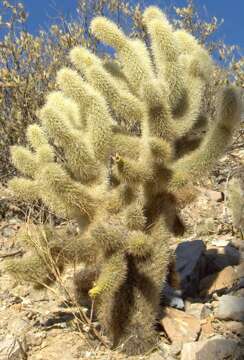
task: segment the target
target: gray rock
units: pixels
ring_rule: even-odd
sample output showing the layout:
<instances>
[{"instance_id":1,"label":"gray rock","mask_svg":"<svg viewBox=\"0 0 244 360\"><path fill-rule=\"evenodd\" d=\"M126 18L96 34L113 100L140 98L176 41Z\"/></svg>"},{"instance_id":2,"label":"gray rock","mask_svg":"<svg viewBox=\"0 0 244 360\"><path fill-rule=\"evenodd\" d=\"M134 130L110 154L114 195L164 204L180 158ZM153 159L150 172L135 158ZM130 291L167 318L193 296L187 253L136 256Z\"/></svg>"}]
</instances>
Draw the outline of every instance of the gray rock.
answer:
<instances>
[{"instance_id":1,"label":"gray rock","mask_svg":"<svg viewBox=\"0 0 244 360\"><path fill-rule=\"evenodd\" d=\"M219 298L219 304L216 310L216 314L215 314L217 318L225 320L231 320L244 321L244 299L241 297L234 296L230 295L224 295Z\"/></svg>"},{"instance_id":2,"label":"gray rock","mask_svg":"<svg viewBox=\"0 0 244 360\"><path fill-rule=\"evenodd\" d=\"M236 273L233 267L229 266L219 272L209 275L208 276L203 278L200 282L200 295L207 296L214 294L212 293L222 294L232 288L237 278Z\"/></svg>"},{"instance_id":3,"label":"gray rock","mask_svg":"<svg viewBox=\"0 0 244 360\"><path fill-rule=\"evenodd\" d=\"M186 313L177 309L169 307L164 307L164 313L160 322L164 329L171 342L175 342L180 343L188 341L194 341L197 339L201 329L200 324L200 319L198 319L194 316Z\"/></svg>"},{"instance_id":4,"label":"gray rock","mask_svg":"<svg viewBox=\"0 0 244 360\"><path fill-rule=\"evenodd\" d=\"M17 337L21 336L27 333L31 326L28 320L20 317L21 316L16 316L16 314L12 314L14 315L10 317L8 321L8 332Z\"/></svg>"},{"instance_id":5,"label":"gray rock","mask_svg":"<svg viewBox=\"0 0 244 360\"><path fill-rule=\"evenodd\" d=\"M199 319L203 319L209 316L212 312L212 311L209 305L200 303L191 303L187 305L186 309L186 313L194 316Z\"/></svg>"},{"instance_id":6,"label":"gray rock","mask_svg":"<svg viewBox=\"0 0 244 360\"><path fill-rule=\"evenodd\" d=\"M38 333L28 332L26 335L26 342L28 347L32 347L39 346L42 344L43 340L46 336L46 333L42 332L44 333L36 332Z\"/></svg>"},{"instance_id":7,"label":"gray rock","mask_svg":"<svg viewBox=\"0 0 244 360\"><path fill-rule=\"evenodd\" d=\"M2 231L2 236L7 238L10 237L14 236L16 232L12 227L5 227Z\"/></svg>"},{"instance_id":8,"label":"gray rock","mask_svg":"<svg viewBox=\"0 0 244 360\"><path fill-rule=\"evenodd\" d=\"M17 338L9 334L4 337L0 339L0 360L22 360L26 358L25 355L26 353L25 344L20 342Z\"/></svg>"},{"instance_id":9,"label":"gray rock","mask_svg":"<svg viewBox=\"0 0 244 360\"><path fill-rule=\"evenodd\" d=\"M240 335L244 335L244 326L243 322L235 321L225 321L225 325L228 330L235 334Z\"/></svg>"},{"instance_id":10,"label":"gray rock","mask_svg":"<svg viewBox=\"0 0 244 360\"><path fill-rule=\"evenodd\" d=\"M204 264L204 258L205 246L203 240L195 240L191 241L186 241L179 244L176 250L176 270L180 277L181 287L185 296L195 296L198 291L199 282L202 275Z\"/></svg>"},{"instance_id":11,"label":"gray rock","mask_svg":"<svg viewBox=\"0 0 244 360\"><path fill-rule=\"evenodd\" d=\"M237 343L233 340L227 339L221 336L219 336L204 341L185 343L182 350L181 355L181 360L221 360L226 359L239 360L243 359L240 348L239 348Z\"/></svg>"}]
</instances>

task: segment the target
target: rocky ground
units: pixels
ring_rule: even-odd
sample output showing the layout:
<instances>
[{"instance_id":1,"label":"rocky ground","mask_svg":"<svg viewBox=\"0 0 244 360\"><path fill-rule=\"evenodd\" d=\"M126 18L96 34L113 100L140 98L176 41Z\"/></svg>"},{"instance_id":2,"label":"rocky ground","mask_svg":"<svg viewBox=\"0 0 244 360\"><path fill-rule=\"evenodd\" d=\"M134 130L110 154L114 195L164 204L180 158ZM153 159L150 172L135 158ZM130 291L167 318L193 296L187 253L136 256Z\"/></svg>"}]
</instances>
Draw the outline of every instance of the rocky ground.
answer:
<instances>
[{"instance_id":1,"label":"rocky ground","mask_svg":"<svg viewBox=\"0 0 244 360\"><path fill-rule=\"evenodd\" d=\"M162 295L162 311L159 317L160 323L159 331L161 336L157 347L144 356L131 357L131 359L143 359L158 360L162 359L201 360L244 359L244 240L233 231L230 216L226 204L226 184L229 175L243 162L243 150L238 149L235 156L235 152L222 159L215 171L211 180L204 186L199 187L199 195L198 200L186 208L182 214L190 229L184 239L176 239L173 245L176 255L176 266L182 285L177 289L167 285ZM90 334L89 325L77 325L77 311L65 303L66 292L72 292L72 277L73 269L68 269L65 275L66 289L62 288L62 283L53 288L37 291L27 284L17 284L3 269L5 260L14 256L21 256L23 250L15 244L16 231L23 225L23 217L13 208L7 207L0 224L0 360L52 360L99 359L104 360L127 359L126 355L110 350L106 347L98 323L92 325L99 337ZM84 308L81 310L88 314L88 310Z\"/></svg>"}]
</instances>

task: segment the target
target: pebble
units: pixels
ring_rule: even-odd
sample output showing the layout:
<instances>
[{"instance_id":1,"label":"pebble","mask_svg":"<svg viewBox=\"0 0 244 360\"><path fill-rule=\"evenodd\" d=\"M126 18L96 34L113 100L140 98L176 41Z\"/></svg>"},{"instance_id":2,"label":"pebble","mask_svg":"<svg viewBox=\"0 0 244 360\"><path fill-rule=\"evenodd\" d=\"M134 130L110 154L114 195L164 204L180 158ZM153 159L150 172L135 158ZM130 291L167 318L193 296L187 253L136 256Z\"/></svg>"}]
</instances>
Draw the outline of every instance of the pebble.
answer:
<instances>
[{"instance_id":1,"label":"pebble","mask_svg":"<svg viewBox=\"0 0 244 360\"><path fill-rule=\"evenodd\" d=\"M185 343L182 350L181 355L181 360L217 360L230 359L241 360L241 354L237 344L234 340L228 339L221 336L216 336L216 337L202 341L197 342Z\"/></svg>"},{"instance_id":2,"label":"pebble","mask_svg":"<svg viewBox=\"0 0 244 360\"><path fill-rule=\"evenodd\" d=\"M238 335L244 335L244 324L242 322L234 321L227 321L226 320L225 325L229 331L230 330L233 334L234 333Z\"/></svg>"},{"instance_id":3,"label":"pebble","mask_svg":"<svg viewBox=\"0 0 244 360\"><path fill-rule=\"evenodd\" d=\"M217 273L212 274L202 279L200 283L200 294L206 296L206 295L210 295L216 292L218 292L216 293L222 292L227 289L231 289L232 288L237 276L235 271L233 267L229 266Z\"/></svg>"},{"instance_id":4,"label":"pebble","mask_svg":"<svg viewBox=\"0 0 244 360\"><path fill-rule=\"evenodd\" d=\"M14 236L16 232L16 230L15 230L11 227L6 227L2 230L1 234L2 232L2 236L8 238Z\"/></svg>"},{"instance_id":5,"label":"pebble","mask_svg":"<svg viewBox=\"0 0 244 360\"><path fill-rule=\"evenodd\" d=\"M17 340L13 335L9 334L8 334L4 337L0 338L0 360L22 360L23 358L23 351L25 354L26 350L26 346L25 343L20 341L19 339Z\"/></svg>"},{"instance_id":6,"label":"pebble","mask_svg":"<svg viewBox=\"0 0 244 360\"><path fill-rule=\"evenodd\" d=\"M231 295L224 295L219 298L219 302L218 306L216 310L216 314L215 314L218 319L227 320L229 320L244 321L244 299L241 297L239 297Z\"/></svg>"},{"instance_id":7,"label":"pebble","mask_svg":"<svg viewBox=\"0 0 244 360\"><path fill-rule=\"evenodd\" d=\"M195 303L184 302L186 303L186 313L194 316L199 319L203 319L210 315L212 312L212 311L209 304Z\"/></svg>"},{"instance_id":8,"label":"pebble","mask_svg":"<svg viewBox=\"0 0 244 360\"><path fill-rule=\"evenodd\" d=\"M163 319L162 317L161 323L166 333L171 341L180 343L186 341L192 341L196 340L200 331L200 320L194 316L173 308L165 307L164 312Z\"/></svg>"}]
</instances>

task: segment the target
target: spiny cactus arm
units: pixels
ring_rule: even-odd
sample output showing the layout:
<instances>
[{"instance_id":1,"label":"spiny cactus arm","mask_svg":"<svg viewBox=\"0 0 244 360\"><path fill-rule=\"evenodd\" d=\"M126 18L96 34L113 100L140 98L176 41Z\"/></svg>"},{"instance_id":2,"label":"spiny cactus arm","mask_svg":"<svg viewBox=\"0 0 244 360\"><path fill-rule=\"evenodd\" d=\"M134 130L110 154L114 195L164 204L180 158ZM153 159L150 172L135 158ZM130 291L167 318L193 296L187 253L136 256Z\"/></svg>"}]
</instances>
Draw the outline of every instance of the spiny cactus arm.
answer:
<instances>
[{"instance_id":1,"label":"spiny cactus arm","mask_svg":"<svg viewBox=\"0 0 244 360\"><path fill-rule=\"evenodd\" d=\"M65 113L61 112L62 108L59 107L49 99L48 103L41 109L39 117L50 138L54 140L57 144L63 148L65 156L67 169L69 168L75 179L81 181L82 183L86 183L95 179L99 173L99 168L95 159L87 148L87 144L81 140L81 134L70 127L65 118ZM54 98L58 98L57 94ZM62 96L60 100L61 103Z\"/></svg>"},{"instance_id":2,"label":"spiny cactus arm","mask_svg":"<svg viewBox=\"0 0 244 360\"><path fill-rule=\"evenodd\" d=\"M199 62L200 62L202 69L205 69L205 74L207 75L209 67L209 66L212 67L213 63L213 62L208 52L203 46L204 45L200 45L196 38L188 32L182 29L181 29L174 31L174 35L180 55L180 57L182 56L189 55L194 57Z\"/></svg>"},{"instance_id":3,"label":"spiny cactus arm","mask_svg":"<svg viewBox=\"0 0 244 360\"><path fill-rule=\"evenodd\" d=\"M70 51L70 59L71 61L74 65L76 69L82 72L85 76L87 79L89 76L89 69L92 65L99 68L103 66L101 59L94 54L89 50L83 47L77 46Z\"/></svg>"},{"instance_id":4,"label":"spiny cactus arm","mask_svg":"<svg viewBox=\"0 0 244 360\"><path fill-rule=\"evenodd\" d=\"M12 161L15 166L21 173L30 177L35 177L38 168L35 156L33 153L24 147L20 146L12 146L11 149L11 153Z\"/></svg>"},{"instance_id":5,"label":"spiny cactus arm","mask_svg":"<svg viewBox=\"0 0 244 360\"><path fill-rule=\"evenodd\" d=\"M74 212L68 211L67 206L61 201L60 194L58 196L51 192L47 189L43 190L39 181L35 181L28 179L20 177L15 177L9 181L8 185L15 195L15 196L23 201L34 202L40 199L46 204L53 213L63 218L71 218L74 216Z\"/></svg>"},{"instance_id":6,"label":"spiny cactus arm","mask_svg":"<svg viewBox=\"0 0 244 360\"><path fill-rule=\"evenodd\" d=\"M188 102L185 110L182 116L176 119L174 126L174 131L177 138L185 136L194 126L198 119L200 115L202 101L205 88L205 83L199 78L191 78L188 82L187 90Z\"/></svg>"},{"instance_id":7,"label":"spiny cactus arm","mask_svg":"<svg viewBox=\"0 0 244 360\"><path fill-rule=\"evenodd\" d=\"M64 219L71 219L76 218L74 219L80 220L81 216L82 215L78 213L76 208L72 208L67 206L67 204L63 201L62 200L62 196L61 198L60 194L56 194L51 190L46 187L44 187L39 183L40 198L47 207L50 213Z\"/></svg>"},{"instance_id":8,"label":"spiny cactus arm","mask_svg":"<svg viewBox=\"0 0 244 360\"><path fill-rule=\"evenodd\" d=\"M61 91L54 91L49 94L48 94L46 102L52 104L56 108L62 113L64 114L64 117L72 128L77 129L81 129L83 121L82 123L81 115L80 113L78 104L73 100L64 95Z\"/></svg>"},{"instance_id":9,"label":"spiny cactus arm","mask_svg":"<svg viewBox=\"0 0 244 360\"><path fill-rule=\"evenodd\" d=\"M84 130L86 128L87 112L89 106L91 101L96 101L92 95L92 91L91 86L83 81L83 80L77 72L72 70L68 68L62 68L57 74L56 82L58 86L62 91L64 95L74 101L78 106L81 118L81 125Z\"/></svg>"},{"instance_id":10,"label":"spiny cactus arm","mask_svg":"<svg viewBox=\"0 0 244 360\"><path fill-rule=\"evenodd\" d=\"M141 194L135 199L137 200L133 201L129 206L128 205L124 211L125 224L129 230L143 230L146 224L146 218L144 212L143 203L143 199L139 199L143 197L143 194Z\"/></svg>"},{"instance_id":11,"label":"spiny cactus arm","mask_svg":"<svg viewBox=\"0 0 244 360\"><path fill-rule=\"evenodd\" d=\"M195 37L188 32L182 29L179 29L174 32L175 42L176 40L177 44L178 48L181 55L190 55L196 51L199 50L201 50L202 47L201 46L198 42Z\"/></svg>"},{"instance_id":12,"label":"spiny cactus arm","mask_svg":"<svg viewBox=\"0 0 244 360\"><path fill-rule=\"evenodd\" d=\"M46 225L37 225L26 223L25 225L21 227L17 234L16 238L19 243L28 249L32 249L41 248L44 246L47 247L47 245L50 241L50 239L54 237L55 233L54 229L50 226Z\"/></svg>"},{"instance_id":13,"label":"spiny cactus arm","mask_svg":"<svg viewBox=\"0 0 244 360\"><path fill-rule=\"evenodd\" d=\"M110 223L108 224L99 223L94 225L91 230L91 235L96 242L98 247L101 248L102 252L106 255L110 254L119 249L123 247L124 238L125 238L127 232L125 228L120 224L118 222L116 218L114 216L114 221L110 219Z\"/></svg>"},{"instance_id":14,"label":"spiny cactus arm","mask_svg":"<svg viewBox=\"0 0 244 360\"><path fill-rule=\"evenodd\" d=\"M34 255L30 255L25 257L21 259L13 260L8 260L4 265L5 270L13 276L16 280L20 281L33 282L36 286L41 287L45 284L49 284L54 281L55 277L53 273L49 270L44 261L38 256Z\"/></svg>"},{"instance_id":15,"label":"spiny cactus arm","mask_svg":"<svg viewBox=\"0 0 244 360\"><path fill-rule=\"evenodd\" d=\"M89 219L93 217L96 207L96 202L94 198L89 191L85 186L71 179L69 175L65 172L59 164L51 163L43 167L43 168L39 175L39 180L42 187L42 191L45 197L45 192L47 199L52 192L55 196L60 199L67 209L67 212L75 213L84 216L88 217Z\"/></svg>"},{"instance_id":16,"label":"spiny cactus arm","mask_svg":"<svg viewBox=\"0 0 244 360\"><path fill-rule=\"evenodd\" d=\"M67 118L61 108L56 104L50 96L48 101L40 111L39 113L39 117L45 130L48 135L50 139L55 140L55 143L65 148L69 143L74 142L74 134L75 134L74 130L70 127L68 121L67 123ZM55 99L59 95L55 94ZM62 101L62 97L60 97L60 101Z\"/></svg>"},{"instance_id":17,"label":"spiny cactus arm","mask_svg":"<svg viewBox=\"0 0 244 360\"><path fill-rule=\"evenodd\" d=\"M175 30L174 34L178 47L180 54L180 62L185 65L188 64L187 66L191 72L191 73L196 75L201 76L207 80L209 76L209 72L211 72L213 68L213 61L207 50L203 46L199 44L196 38L189 33L184 30Z\"/></svg>"},{"instance_id":18,"label":"spiny cactus arm","mask_svg":"<svg viewBox=\"0 0 244 360\"><path fill-rule=\"evenodd\" d=\"M135 199L135 191L131 187L126 184L119 184L113 189L109 192L104 200L105 201L104 206L107 211L112 214L116 214L119 212L129 204Z\"/></svg>"},{"instance_id":19,"label":"spiny cactus arm","mask_svg":"<svg viewBox=\"0 0 244 360\"><path fill-rule=\"evenodd\" d=\"M56 245L59 250L59 257L62 257L64 259L64 263L78 263L82 262L88 265L94 265L97 259L98 255L98 251L97 244L93 237L86 233L84 234L78 235L71 237L66 235L66 237L62 236L59 240Z\"/></svg>"},{"instance_id":20,"label":"spiny cactus arm","mask_svg":"<svg viewBox=\"0 0 244 360\"><path fill-rule=\"evenodd\" d=\"M93 239L87 233L85 234L73 236L68 235L65 229L54 229L46 225L40 225L26 224L26 226L19 231L17 235L17 241L26 248L31 250L33 252L29 256L25 256L21 259L16 260L12 260L6 263L5 269L18 280L31 281L40 287L45 284L49 284L55 281L57 275L63 271L65 265L68 263L84 262L86 264L94 264L98 256L97 245Z\"/></svg>"},{"instance_id":21,"label":"spiny cactus arm","mask_svg":"<svg viewBox=\"0 0 244 360\"><path fill-rule=\"evenodd\" d=\"M240 121L240 103L239 94L236 88L232 87L228 87L223 92L219 101L217 122L209 131L200 147L188 155L188 154L176 161L172 168L173 174L172 178L169 184L169 189L173 190L185 185L189 181L195 180L201 176L207 171L209 171L214 164L223 153L231 141L233 132Z\"/></svg>"},{"instance_id":22,"label":"spiny cactus arm","mask_svg":"<svg viewBox=\"0 0 244 360\"><path fill-rule=\"evenodd\" d=\"M106 163L111 152L112 140L113 133L112 132L112 120L107 109L103 108L103 109L98 106L96 108L97 111L92 111L88 118L88 139L92 146L93 151L96 159L104 163Z\"/></svg>"},{"instance_id":23,"label":"spiny cactus arm","mask_svg":"<svg viewBox=\"0 0 244 360\"><path fill-rule=\"evenodd\" d=\"M165 140L161 138L153 137L149 137L148 142L149 140L149 145L151 152L152 155L155 161L163 163L165 163L165 164L171 161L173 157L174 153L174 151L173 147L170 143Z\"/></svg>"},{"instance_id":24,"label":"spiny cactus arm","mask_svg":"<svg viewBox=\"0 0 244 360\"><path fill-rule=\"evenodd\" d=\"M45 225L43 226L36 226L30 230L28 234L23 234L21 241L25 241L29 247L33 248L40 257L43 256L51 255L52 259L60 264L64 267L65 264L71 263L73 264L82 262L86 264L94 263L98 256L98 249L94 240L86 230L83 234L72 235L68 234L66 228L54 229L50 226ZM23 239L23 235L26 237Z\"/></svg>"},{"instance_id":25,"label":"spiny cactus arm","mask_svg":"<svg viewBox=\"0 0 244 360\"><path fill-rule=\"evenodd\" d=\"M118 56L123 68L123 71L131 87L136 94L140 94L140 90L143 83L145 79L153 77L153 72L152 67L149 60L149 55L145 60L145 48L141 54L141 52L137 42L136 44L133 40L129 40L122 31L118 28L116 24L110 21L103 17L96 17L91 23L91 31L99 40L103 41L117 50Z\"/></svg>"},{"instance_id":26,"label":"spiny cactus arm","mask_svg":"<svg viewBox=\"0 0 244 360\"><path fill-rule=\"evenodd\" d=\"M143 21L145 25L151 21L154 20L160 20L165 19L165 16L163 12L156 6L150 6L146 8L143 14Z\"/></svg>"},{"instance_id":27,"label":"spiny cactus arm","mask_svg":"<svg viewBox=\"0 0 244 360\"><path fill-rule=\"evenodd\" d=\"M128 134L124 134L119 132L115 132L113 135L112 140L112 147L114 150L114 152L119 153L122 157L126 157L134 159L138 159L140 156L143 150L143 143L140 137L134 136L132 136Z\"/></svg>"},{"instance_id":28,"label":"spiny cactus arm","mask_svg":"<svg viewBox=\"0 0 244 360\"><path fill-rule=\"evenodd\" d=\"M26 134L27 138L28 141L34 150L36 150L40 148L41 146L48 145L48 142L47 137L43 130L40 126L36 124L33 124L28 126Z\"/></svg>"},{"instance_id":29,"label":"spiny cactus arm","mask_svg":"<svg viewBox=\"0 0 244 360\"><path fill-rule=\"evenodd\" d=\"M105 99L91 86L83 81L81 77L75 71L68 69L63 69L58 72L57 81L60 87L66 96L69 96L74 99L80 108L80 112L87 115L86 122L87 132L88 130L87 139L92 146L94 152L95 158L103 162L106 161L111 149L112 129L113 121L110 115Z\"/></svg>"},{"instance_id":30,"label":"spiny cactus arm","mask_svg":"<svg viewBox=\"0 0 244 360\"><path fill-rule=\"evenodd\" d=\"M14 195L18 198L22 200L22 201L33 202L41 198L40 194L39 193L39 185L37 181L35 181L28 179L20 177L15 177L8 182L8 186L11 191L13 191Z\"/></svg>"},{"instance_id":31,"label":"spiny cactus arm","mask_svg":"<svg viewBox=\"0 0 244 360\"><path fill-rule=\"evenodd\" d=\"M130 255L140 258L144 258L149 256L152 252L152 246L149 235L146 234L141 231L131 231L128 236L127 241L127 247L126 252Z\"/></svg>"},{"instance_id":32,"label":"spiny cactus arm","mask_svg":"<svg viewBox=\"0 0 244 360\"><path fill-rule=\"evenodd\" d=\"M116 79L104 69L101 60L91 53L86 49L82 48L76 48L72 50L70 55L73 63L75 64L76 68L84 72L88 81L104 96L112 109L115 116L119 121L124 123L126 128L130 129L134 126L140 124L146 111L143 112L143 103L129 92L119 86Z\"/></svg>"},{"instance_id":33,"label":"spiny cactus arm","mask_svg":"<svg viewBox=\"0 0 244 360\"><path fill-rule=\"evenodd\" d=\"M147 30L151 38L151 45L157 71L160 78L167 81L168 85L170 105L173 111L181 107L185 106L184 102L186 101L186 97L184 85L183 72L179 63L178 60L179 53L177 44L175 40L173 30L164 13L154 7L153 9L149 7L149 8L145 10L143 17L144 23L146 24ZM153 16L149 16L152 14L153 12Z\"/></svg>"},{"instance_id":34,"label":"spiny cactus arm","mask_svg":"<svg viewBox=\"0 0 244 360\"><path fill-rule=\"evenodd\" d=\"M170 108L167 99L166 92L167 94L166 86L161 80L160 84L158 81L154 80L144 84L143 93L144 99L147 106L149 135L159 137L171 142L172 142L175 137L173 126L173 121Z\"/></svg>"},{"instance_id":35,"label":"spiny cactus arm","mask_svg":"<svg viewBox=\"0 0 244 360\"><path fill-rule=\"evenodd\" d=\"M55 153L54 149L51 145L47 144L39 147L36 152L36 159L38 163L43 165L47 163L51 163L55 161Z\"/></svg>"},{"instance_id":36,"label":"spiny cactus arm","mask_svg":"<svg viewBox=\"0 0 244 360\"><path fill-rule=\"evenodd\" d=\"M119 66L118 62L113 59L114 60L105 60L105 62L103 64L104 69L109 73L120 87L122 89L127 90L125 91L130 91L129 84L122 70L120 64Z\"/></svg>"},{"instance_id":37,"label":"spiny cactus arm","mask_svg":"<svg viewBox=\"0 0 244 360\"><path fill-rule=\"evenodd\" d=\"M143 183L150 180L152 177L152 175L150 171L150 166L149 166L145 163L145 159L137 161L130 159L122 157L118 154L116 154L114 158L115 165L113 170L120 181L129 185L132 187L139 183Z\"/></svg>"},{"instance_id":38,"label":"spiny cactus arm","mask_svg":"<svg viewBox=\"0 0 244 360\"><path fill-rule=\"evenodd\" d=\"M36 152L36 160L38 164L44 164L48 162L53 162L55 158L55 153L53 148L48 142L47 136L44 132L43 128L42 128L36 124L32 124L34 125L30 125L27 129L27 138L29 143Z\"/></svg>"},{"instance_id":39,"label":"spiny cactus arm","mask_svg":"<svg viewBox=\"0 0 244 360\"><path fill-rule=\"evenodd\" d=\"M104 265L101 270L100 275L95 283L95 286L89 291L89 295L93 300L107 294L111 296L116 293L126 278L127 272L127 265L123 254L117 253L109 258Z\"/></svg>"}]
</instances>

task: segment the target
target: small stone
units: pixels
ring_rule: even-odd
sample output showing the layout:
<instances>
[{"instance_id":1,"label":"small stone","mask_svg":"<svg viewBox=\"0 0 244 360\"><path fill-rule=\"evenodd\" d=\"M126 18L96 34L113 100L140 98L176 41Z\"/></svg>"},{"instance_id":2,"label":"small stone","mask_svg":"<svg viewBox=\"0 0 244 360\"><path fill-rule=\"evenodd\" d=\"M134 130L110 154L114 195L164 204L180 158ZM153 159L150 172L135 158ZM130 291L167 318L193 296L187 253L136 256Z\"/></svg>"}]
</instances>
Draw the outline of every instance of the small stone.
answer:
<instances>
[{"instance_id":1,"label":"small stone","mask_svg":"<svg viewBox=\"0 0 244 360\"><path fill-rule=\"evenodd\" d=\"M244 324L242 322L234 321L227 321L226 320L225 325L229 331L230 331L235 334L240 335L244 335Z\"/></svg>"},{"instance_id":2,"label":"small stone","mask_svg":"<svg viewBox=\"0 0 244 360\"><path fill-rule=\"evenodd\" d=\"M26 341L27 345L32 347L39 346L42 344L43 340L45 337L45 333L36 333L28 332L30 333L26 334Z\"/></svg>"},{"instance_id":3,"label":"small stone","mask_svg":"<svg viewBox=\"0 0 244 360\"><path fill-rule=\"evenodd\" d=\"M186 313L194 316L199 319L203 319L210 315L212 311L211 311L210 307L206 304L198 303L189 303L186 309Z\"/></svg>"},{"instance_id":4,"label":"small stone","mask_svg":"<svg viewBox=\"0 0 244 360\"><path fill-rule=\"evenodd\" d=\"M2 231L2 236L8 238L14 236L16 232L12 227L5 227Z\"/></svg>"},{"instance_id":5,"label":"small stone","mask_svg":"<svg viewBox=\"0 0 244 360\"><path fill-rule=\"evenodd\" d=\"M211 190L206 190L206 194L211 200L216 202L220 202L224 200L224 193L222 192Z\"/></svg>"},{"instance_id":6,"label":"small stone","mask_svg":"<svg viewBox=\"0 0 244 360\"><path fill-rule=\"evenodd\" d=\"M8 329L9 333L13 334L14 336L18 337L24 334L28 331L30 327L30 323L28 320L21 317L21 314L16 315L18 314L15 311L12 316L8 319Z\"/></svg>"},{"instance_id":7,"label":"small stone","mask_svg":"<svg viewBox=\"0 0 244 360\"><path fill-rule=\"evenodd\" d=\"M202 279L200 283L200 294L203 295L210 295L216 292L219 293L219 292L223 292L224 290L232 288L236 279L236 273L233 267L229 266L228 266L218 273L215 273L208 276Z\"/></svg>"},{"instance_id":8,"label":"small stone","mask_svg":"<svg viewBox=\"0 0 244 360\"><path fill-rule=\"evenodd\" d=\"M165 307L164 312L163 319L162 317L161 323L165 331L172 342L176 342L180 343L186 341L193 341L197 338L200 331L200 320L193 316L182 311L169 307Z\"/></svg>"},{"instance_id":9,"label":"small stone","mask_svg":"<svg viewBox=\"0 0 244 360\"><path fill-rule=\"evenodd\" d=\"M211 241L211 245L218 247L223 247L227 246L230 242L230 240L224 239L215 239Z\"/></svg>"},{"instance_id":10,"label":"small stone","mask_svg":"<svg viewBox=\"0 0 244 360\"><path fill-rule=\"evenodd\" d=\"M203 341L187 343L184 344L181 354L181 360L213 360L234 359L236 360L241 359L241 353L237 343L233 340L227 339L221 336L218 336L213 338Z\"/></svg>"},{"instance_id":11,"label":"small stone","mask_svg":"<svg viewBox=\"0 0 244 360\"><path fill-rule=\"evenodd\" d=\"M219 298L219 306L217 307L216 314L215 314L217 318L225 320L229 320L244 321L244 299L240 297L229 295L224 295Z\"/></svg>"},{"instance_id":12,"label":"small stone","mask_svg":"<svg viewBox=\"0 0 244 360\"><path fill-rule=\"evenodd\" d=\"M23 353L25 353L25 344L22 344L20 340L13 336L9 334L2 338L0 338L0 359L3 360L22 360L23 358Z\"/></svg>"}]
</instances>

